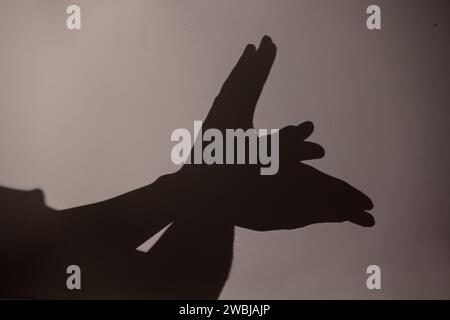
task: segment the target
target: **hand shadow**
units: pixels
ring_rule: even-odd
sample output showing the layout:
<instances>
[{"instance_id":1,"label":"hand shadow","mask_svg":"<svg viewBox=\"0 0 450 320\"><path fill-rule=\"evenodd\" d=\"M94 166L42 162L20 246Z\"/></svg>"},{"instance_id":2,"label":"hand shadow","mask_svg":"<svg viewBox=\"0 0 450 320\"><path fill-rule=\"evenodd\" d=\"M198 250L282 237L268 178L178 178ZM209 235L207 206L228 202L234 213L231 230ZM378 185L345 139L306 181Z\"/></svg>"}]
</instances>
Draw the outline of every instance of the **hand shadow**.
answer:
<instances>
[{"instance_id":1,"label":"hand shadow","mask_svg":"<svg viewBox=\"0 0 450 320\"><path fill-rule=\"evenodd\" d=\"M44 205L43 195L38 192L16 191L0 188L1 273L0 280L4 285L0 290L0 297L13 298L142 298L165 299L217 299L228 277L233 255L234 226L261 231L299 228L316 223L349 221L362 226L374 226L374 219L367 211L374 207L368 197L345 182L325 174L300 162L322 157L325 151L317 144L305 141L313 131L312 123L306 122L297 126L290 126L279 130L280 148L280 164L278 174L269 176L260 175L260 165L201 165L185 164L178 172L161 177L153 184L103 202L56 212ZM203 125L203 129L253 129L253 117L256 105L276 56L276 47L266 35L257 50L252 44L247 46L237 64L224 84ZM82 272L83 290L67 290L65 269L72 264L80 265ZM172 224L148 253L136 252L136 246L172 222Z\"/></svg>"}]
</instances>

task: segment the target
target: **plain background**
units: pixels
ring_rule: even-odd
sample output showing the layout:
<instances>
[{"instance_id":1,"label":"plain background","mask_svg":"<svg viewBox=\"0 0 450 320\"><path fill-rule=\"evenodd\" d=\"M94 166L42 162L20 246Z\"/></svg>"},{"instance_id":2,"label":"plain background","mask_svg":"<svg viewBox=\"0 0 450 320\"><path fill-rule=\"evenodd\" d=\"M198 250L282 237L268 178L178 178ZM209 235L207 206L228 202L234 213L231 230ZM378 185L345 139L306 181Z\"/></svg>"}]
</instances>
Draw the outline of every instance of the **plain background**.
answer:
<instances>
[{"instance_id":1,"label":"plain background","mask_svg":"<svg viewBox=\"0 0 450 320\"><path fill-rule=\"evenodd\" d=\"M0 0L0 185L24 189L38 187L44 189L48 205L61 209L103 200L148 184L161 175L178 169L170 162L170 134L174 128L192 128L193 121L204 119L216 94L247 43L258 43L264 34L270 35L278 47L277 59L257 108L255 122L256 128L277 128L311 119L317 127L311 139L322 144L327 152L325 158L312 163L315 167L349 182L369 195L375 203L376 227L365 229L348 223L315 225L300 230L259 233L237 228L233 267L221 299L388 298L450 298L450 201L448 196L449 156L450 4L448 0L343 1L301 0L153 1L136 0L56 1ZM75 3L82 7L82 31L66 30L66 6ZM366 7L376 3L382 8L382 31L369 31L366 27ZM382 290L372 292L366 288L366 267L371 264L380 265L382 272Z\"/></svg>"}]
</instances>

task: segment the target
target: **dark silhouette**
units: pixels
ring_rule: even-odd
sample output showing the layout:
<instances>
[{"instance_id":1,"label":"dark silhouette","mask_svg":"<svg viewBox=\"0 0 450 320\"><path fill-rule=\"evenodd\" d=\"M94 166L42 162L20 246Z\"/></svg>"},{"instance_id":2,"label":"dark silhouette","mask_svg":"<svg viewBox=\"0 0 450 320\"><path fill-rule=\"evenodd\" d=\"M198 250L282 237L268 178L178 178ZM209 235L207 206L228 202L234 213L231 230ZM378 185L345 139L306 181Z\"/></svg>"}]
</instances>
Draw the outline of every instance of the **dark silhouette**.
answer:
<instances>
[{"instance_id":1,"label":"dark silhouette","mask_svg":"<svg viewBox=\"0 0 450 320\"><path fill-rule=\"evenodd\" d=\"M349 221L362 226L374 226L374 218L365 211L373 208L372 202L367 196L344 182L300 162L322 157L325 151L317 144L305 141L313 131L312 123L306 122L297 126L290 126L280 130L280 166L277 175L260 176L260 165L185 165L176 173L160 177L152 184L106 201L60 211L46 207L43 194L40 190L22 191L0 188L0 284L0 298L152 298L217 299L228 276L233 256L234 225L258 231L299 228L316 223ZM255 107L276 56L276 47L266 35L257 50L254 45L248 45L237 64L224 84L203 125L203 129L252 128ZM82 290L67 290L66 285L66 267L72 264L80 265L82 272ZM138 252L135 248L170 223L173 223L148 253Z\"/></svg>"}]
</instances>

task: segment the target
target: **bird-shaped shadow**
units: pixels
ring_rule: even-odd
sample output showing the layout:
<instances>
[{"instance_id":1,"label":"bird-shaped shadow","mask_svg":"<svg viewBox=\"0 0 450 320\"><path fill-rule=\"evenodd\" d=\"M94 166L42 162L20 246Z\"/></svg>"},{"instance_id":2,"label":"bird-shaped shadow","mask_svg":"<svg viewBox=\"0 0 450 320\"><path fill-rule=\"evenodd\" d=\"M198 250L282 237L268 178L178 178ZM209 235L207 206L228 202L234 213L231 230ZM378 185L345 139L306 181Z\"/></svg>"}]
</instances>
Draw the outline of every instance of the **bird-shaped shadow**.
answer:
<instances>
[{"instance_id":1,"label":"bird-shaped shadow","mask_svg":"<svg viewBox=\"0 0 450 320\"><path fill-rule=\"evenodd\" d=\"M234 226L260 231L294 229L317 223L348 221L366 227L374 225L374 218L367 212L374 206L368 197L345 182L321 172L301 162L324 157L324 149L317 144L305 141L313 132L313 123L305 122L299 125L285 127L275 134L279 135L279 171L274 175L260 175L261 164L185 164L175 173L162 176L150 185L99 203L58 211L46 206L43 192L39 190L23 191L0 187L0 298L137 298L160 299L217 299L228 277L233 257ZM203 130L214 128L223 132L227 129L251 129L256 106L276 56L276 45L265 35L258 48L249 44L224 84L203 124ZM68 290L66 267L77 264L81 269L82 290ZM137 246L168 225L170 225L149 252L136 251Z\"/></svg>"}]
</instances>

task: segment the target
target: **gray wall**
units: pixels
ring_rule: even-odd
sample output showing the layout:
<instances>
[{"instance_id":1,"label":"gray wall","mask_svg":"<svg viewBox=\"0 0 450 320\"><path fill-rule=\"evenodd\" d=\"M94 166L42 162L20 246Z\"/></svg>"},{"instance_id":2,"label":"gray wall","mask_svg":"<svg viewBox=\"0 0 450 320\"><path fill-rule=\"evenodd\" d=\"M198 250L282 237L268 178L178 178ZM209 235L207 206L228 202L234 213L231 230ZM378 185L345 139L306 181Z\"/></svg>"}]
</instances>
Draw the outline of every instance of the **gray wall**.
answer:
<instances>
[{"instance_id":1,"label":"gray wall","mask_svg":"<svg viewBox=\"0 0 450 320\"><path fill-rule=\"evenodd\" d=\"M170 160L170 132L179 127L191 128L194 120L203 119L224 80L248 42L257 43L264 34L270 35L278 47L278 56L255 114L255 126L259 128L277 128L310 120L317 124L313 140L321 143L327 151L326 158L312 162L318 168L347 181L370 195L375 204L376 227L368 230L348 223L311 226L301 230L260 233L237 228L234 264L221 298L450 298L450 202L448 196L449 160L448 143L450 52L450 4L447 0L343 1L207 0L173 1L101 0L75 2L82 7L82 31L68 31L65 26L65 9L72 1L41 0L35 1L0 0L0 185L25 189L43 187L49 206L66 208L102 200L150 183L160 175L177 170ZM376 3L382 7L382 31L368 31L365 26L365 7ZM382 291L369 291L365 285L365 268L375 263L382 268Z\"/></svg>"}]
</instances>

